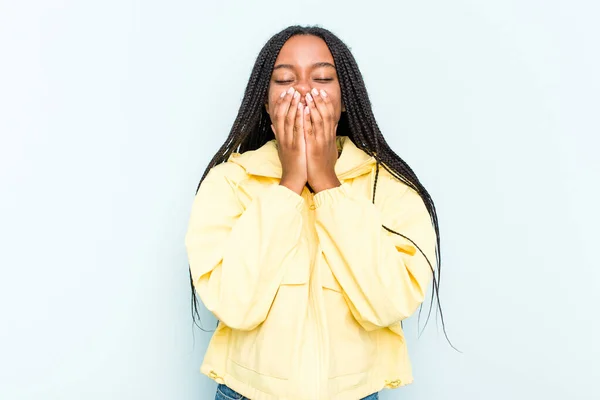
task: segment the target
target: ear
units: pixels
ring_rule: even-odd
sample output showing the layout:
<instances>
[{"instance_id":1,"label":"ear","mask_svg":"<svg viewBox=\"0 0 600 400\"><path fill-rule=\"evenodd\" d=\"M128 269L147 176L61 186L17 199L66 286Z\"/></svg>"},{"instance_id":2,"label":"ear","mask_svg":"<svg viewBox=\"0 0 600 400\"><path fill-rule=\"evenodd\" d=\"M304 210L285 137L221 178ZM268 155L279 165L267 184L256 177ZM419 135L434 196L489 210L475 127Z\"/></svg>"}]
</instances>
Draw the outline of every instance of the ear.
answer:
<instances>
[{"instance_id":1,"label":"ear","mask_svg":"<svg viewBox=\"0 0 600 400\"><path fill-rule=\"evenodd\" d=\"M268 103L265 103L265 109L268 115L269 114L270 116L269 111Z\"/></svg>"},{"instance_id":2,"label":"ear","mask_svg":"<svg viewBox=\"0 0 600 400\"><path fill-rule=\"evenodd\" d=\"M346 109L344 104L342 102L341 108L341 112L346 112Z\"/></svg>"}]
</instances>

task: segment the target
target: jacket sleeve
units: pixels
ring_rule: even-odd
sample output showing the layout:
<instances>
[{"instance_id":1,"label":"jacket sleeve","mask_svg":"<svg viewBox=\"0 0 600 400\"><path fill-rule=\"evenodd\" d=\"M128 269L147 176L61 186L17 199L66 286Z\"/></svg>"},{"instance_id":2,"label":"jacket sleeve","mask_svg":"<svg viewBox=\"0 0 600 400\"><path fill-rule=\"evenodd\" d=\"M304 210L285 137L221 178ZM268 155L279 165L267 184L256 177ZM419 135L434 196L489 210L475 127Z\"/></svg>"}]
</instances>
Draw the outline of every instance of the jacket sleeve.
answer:
<instances>
[{"instance_id":1,"label":"jacket sleeve","mask_svg":"<svg viewBox=\"0 0 600 400\"><path fill-rule=\"evenodd\" d=\"M316 217L316 227L324 256L341 287L352 314L366 330L389 327L410 316L424 300L425 293L432 277L432 270L424 257L411 242L384 229L383 225L412 239L425 253L431 264L435 267L435 250L436 236L427 209L418 194L391 176L383 175L378 179L377 194L377 206L367 199L352 196L350 183L344 182L341 186L321 191L315 195Z\"/></svg>"},{"instance_id":2,"label":"jacket sleeve","mask_svg":"<svg viewBox=\"0 0 600 400\"><path fill-rule=\"evenodd\" d=\"M289 257L293 257L298 248L302 224L301 212L304 200L301 196L284 186L275 184L264 189L244 206L240 200L238 184L229 171L240 172L234 169L241 167L231 164L220 164L209 172L202 183L194 200L185 241L194 286L204 304L218 319L231 328L250 331L264 321L276 294L285 272L282 266Z\"/></svg>"}]
</instances>

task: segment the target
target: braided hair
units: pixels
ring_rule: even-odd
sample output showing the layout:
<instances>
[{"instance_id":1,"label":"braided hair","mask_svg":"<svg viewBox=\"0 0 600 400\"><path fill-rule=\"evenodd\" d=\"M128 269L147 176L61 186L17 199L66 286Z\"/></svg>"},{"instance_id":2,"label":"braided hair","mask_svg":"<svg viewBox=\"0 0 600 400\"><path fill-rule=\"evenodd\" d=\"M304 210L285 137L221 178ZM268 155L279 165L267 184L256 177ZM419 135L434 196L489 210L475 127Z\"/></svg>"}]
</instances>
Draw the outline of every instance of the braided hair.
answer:
<instances>
[{"instance_id":1,"label":"braided hair","mask_svg":"<svg viewBox=\"0 0 600 400\"><path fill-rule=\"evenodd\" d=\"M383 229L411 241L425 257L433 273L433 287L428 315L425 325L429 319L433 305L437 303L446 339L449 341L446 331L439 296L441 265L440 240L438 220L433 200L408 164L399 157L388 145L377 124L362 76L355 60L348 47L341 40L328 30L317 26L301 26L295 25L287 28L271 37L260 51L250 76L238 113L227 138L208 165L200 181L197 190L212 167L227 161L233 152L243 152L257 149L275 137L270 127L271 121L265 107L271 77L276 59L281 49L288 39L296 35L313 35L324 40L333 57L341 89L342 101L346 108L338 122L337 135L347 135L354 144L376 160L376 166L372 202L375 203L376 189L380 166L384 168L393 176L417 192L422 199L428 211L436 234L435 259L435 268L418 245L409 238L383 225ZM193 322L198 316L198 302L190 269L190 279L192 294L192 312ZM418 312L421 317L422 304Z\"/></svg>"}]
</instances>

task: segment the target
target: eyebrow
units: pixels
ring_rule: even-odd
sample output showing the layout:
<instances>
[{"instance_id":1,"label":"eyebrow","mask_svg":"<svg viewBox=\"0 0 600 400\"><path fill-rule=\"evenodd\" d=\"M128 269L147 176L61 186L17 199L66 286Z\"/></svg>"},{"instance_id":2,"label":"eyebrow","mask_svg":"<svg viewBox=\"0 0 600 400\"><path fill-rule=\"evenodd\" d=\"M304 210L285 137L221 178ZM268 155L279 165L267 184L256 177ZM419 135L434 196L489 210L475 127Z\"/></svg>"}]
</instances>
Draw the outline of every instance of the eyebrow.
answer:
<instances>
[{"instance_id":1,"label":"eyebrow","mask_svg":"<svg viewBox=\"0 0 600 400\"><path fill-rule=\"evenodd\" d=\"M314 63L311 67L313 68L324 67L330 67L335 69L334 65L328 62L318 62ZM292 69L294 68L294 66L290 64L279 64L274 67L274 70L281 69L281 68Z\"/></svg>"}]
</instances>

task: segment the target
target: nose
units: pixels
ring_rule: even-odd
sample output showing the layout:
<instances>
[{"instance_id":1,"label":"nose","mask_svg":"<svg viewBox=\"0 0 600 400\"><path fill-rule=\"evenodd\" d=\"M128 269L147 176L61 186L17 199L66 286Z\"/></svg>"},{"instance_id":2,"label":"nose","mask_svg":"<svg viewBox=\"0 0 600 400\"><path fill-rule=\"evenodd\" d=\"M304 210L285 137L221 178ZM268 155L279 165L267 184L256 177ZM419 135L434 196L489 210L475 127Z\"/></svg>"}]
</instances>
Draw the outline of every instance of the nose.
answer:
<instances>
[{"instance_id":1,"label":"nose","mask_svg":"<svg viewBox=\"0 0 600 400\"><path fill-rule=\"evenodd\" d=\"M310 92L311 88L307 79L301 79L303 80L299 80L297 84L295 85L295 89L300 93L301 97L300 101L305 104L306 104L305 95Z\"/></svg>"}]
</instances>

